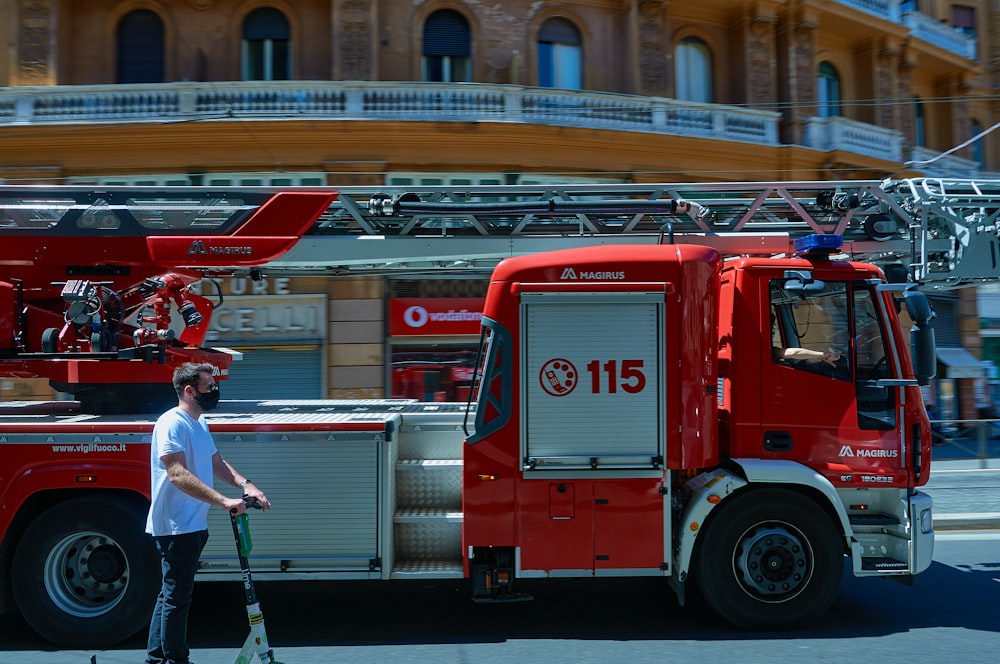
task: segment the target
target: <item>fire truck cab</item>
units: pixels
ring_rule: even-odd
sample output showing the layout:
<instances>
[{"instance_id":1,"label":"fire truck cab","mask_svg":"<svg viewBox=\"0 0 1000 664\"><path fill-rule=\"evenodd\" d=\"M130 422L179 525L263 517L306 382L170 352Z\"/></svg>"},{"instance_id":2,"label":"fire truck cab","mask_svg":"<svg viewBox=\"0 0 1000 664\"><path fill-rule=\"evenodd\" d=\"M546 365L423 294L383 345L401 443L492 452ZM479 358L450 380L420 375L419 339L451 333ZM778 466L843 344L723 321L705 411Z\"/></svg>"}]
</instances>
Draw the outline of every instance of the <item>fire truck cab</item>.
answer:
<instances>
[{"instance_id":1,"label":"fire truck cab","mask_svg":"<svg viewBox=\"0 0 1000 664\"><path fill-rule=\"evenodd\" d=\"M478 594L494 593L510 577L670 575L683 600L684 584L692 575L712 607L744 627L770 627L816 618L830 606L839 586L845 553L852 557L855 573L909 578L929 566L933 547L929 498L915 488L927 480L930 431L905 341L899 333L895 294L874 266L829 260L830 249L785 259L724 259L714 250L703 246L661 245L641 247L571 249L504 261L493 274L484 314L484 357L475 429L464 450L464 548L471 553L471 577Z\"/></svg>"}]
</instances>

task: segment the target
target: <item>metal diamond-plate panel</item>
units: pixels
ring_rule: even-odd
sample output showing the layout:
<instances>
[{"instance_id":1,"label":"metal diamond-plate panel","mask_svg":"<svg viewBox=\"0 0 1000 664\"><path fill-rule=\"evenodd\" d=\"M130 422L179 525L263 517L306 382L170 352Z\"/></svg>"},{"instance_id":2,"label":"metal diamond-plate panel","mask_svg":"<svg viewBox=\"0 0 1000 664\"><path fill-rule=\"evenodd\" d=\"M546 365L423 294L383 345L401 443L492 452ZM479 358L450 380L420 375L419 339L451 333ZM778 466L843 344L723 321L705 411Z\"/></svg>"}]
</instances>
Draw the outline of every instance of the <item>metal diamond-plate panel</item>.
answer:
<instances>
[{"instance_id":1,"label":"metal diamond-plate panel","mask_svg":"<svg viewBox=\"0 0 1000 664\"><path fill-rule=\"evenodd\" d=\"M465 438L463 421L465 414L425 413L403 413L399 437L400 459L448 459L457 460L462 458L462 448Z\"/></svg>"},{"instance_id":2,"label":"metal diamond-plate panel","mask_svg":"<svg viewBox=\"0 0 1000 664\"><path fill-rule=\"evenodd\" d=\"M392 571L392 578L398 579L426 577L431 578L462 578L464 575L462 562L459 558L455 560L423 560L407 561L399 564Z\"/></svg>"},{"instance_id":3,"label":"metal diamond-plate panel","mask_svg":"<svg viewBox=\"0 0 1000 664\"><path fill-rule=\"evenodd\" d=\"M424 518L404 523L396 523L394 527L395 547L395 557L399 567L411 561L423 560L461 559L461 520L452 521L435 518Z\"/></svg>"},{"instance_id":4,"label":"metal diamond-plate panel","mask_svg":"<svg viewBox=\"0 0 1000 664\"><path fill-rule=\"evenodd\" d=\"M402 461L397 466L397 505L401 507L436 507L460 511L462 499L462 463L454 461Z\"/></svg>"}]
</instances>

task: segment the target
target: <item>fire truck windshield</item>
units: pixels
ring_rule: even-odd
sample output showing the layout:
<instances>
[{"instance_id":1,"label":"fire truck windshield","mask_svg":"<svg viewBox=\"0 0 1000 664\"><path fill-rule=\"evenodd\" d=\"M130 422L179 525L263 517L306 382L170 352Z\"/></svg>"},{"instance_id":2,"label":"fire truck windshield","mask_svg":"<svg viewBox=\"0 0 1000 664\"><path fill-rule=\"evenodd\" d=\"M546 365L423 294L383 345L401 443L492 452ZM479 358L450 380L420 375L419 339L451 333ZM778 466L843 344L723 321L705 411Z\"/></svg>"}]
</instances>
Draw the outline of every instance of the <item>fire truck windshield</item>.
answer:
<instances>
[{"instance_id":1,"label":"fire truck windshield","mask_svg":"<svg viewBox=\"0 0 1000 664\"><path fill-rule=\"evenodd\" d=\"M797 275L794 279L773 279L770 286L772 357L774 361L800 369L832 376L842 380L851 380L849 308L846 283L841 281L829 282L812 281L803 288L803 280Z\"/></svg>"},{"instance_id":2,"label":"fire truck windshield","mask_svg":"<svg viewBox=\"0 0 1000 664\"><path fill-rule=\"evenodd\" d=\"M774 279L770 281L771 335L772 358L775 363L845 381L853 381L856 387L858 427L869 430L892 430L895 425L895 391L877 381L892 377L894 363L890 362L885 330L875 286L868 282L826 281L812 281L797 273L794 278Z\"/></svg>"}]
</instances>

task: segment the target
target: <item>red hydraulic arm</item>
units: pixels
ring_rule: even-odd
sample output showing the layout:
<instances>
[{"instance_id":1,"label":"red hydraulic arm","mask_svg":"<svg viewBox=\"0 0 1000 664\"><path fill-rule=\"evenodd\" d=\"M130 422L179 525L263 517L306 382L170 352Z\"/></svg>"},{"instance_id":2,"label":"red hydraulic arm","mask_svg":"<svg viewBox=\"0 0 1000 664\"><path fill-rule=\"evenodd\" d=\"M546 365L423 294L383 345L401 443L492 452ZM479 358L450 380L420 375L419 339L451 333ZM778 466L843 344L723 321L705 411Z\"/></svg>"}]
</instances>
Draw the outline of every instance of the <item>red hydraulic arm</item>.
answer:
<instances>
[{"instance_id":1,"label":"red hydraulic arm","mask_svg":"<svg viewBox=\"0 0 1000 664\"><path fill-rule=\"evenodd\" d=\"M189 187L161 189L58 187L0 187L0 377L47 377L56 389L74 394L92 412L125 412L153 408L173 398L170 380L174 367L185 361L213 363L220 378L227 376L231 355L201 347L212 315L212 301L189 291L189 286L206 276L225 276L231 268L259 266L286 253L333 202L337 193L327 190L248 189L239 191Z\"/></svg>"}]
</instances>

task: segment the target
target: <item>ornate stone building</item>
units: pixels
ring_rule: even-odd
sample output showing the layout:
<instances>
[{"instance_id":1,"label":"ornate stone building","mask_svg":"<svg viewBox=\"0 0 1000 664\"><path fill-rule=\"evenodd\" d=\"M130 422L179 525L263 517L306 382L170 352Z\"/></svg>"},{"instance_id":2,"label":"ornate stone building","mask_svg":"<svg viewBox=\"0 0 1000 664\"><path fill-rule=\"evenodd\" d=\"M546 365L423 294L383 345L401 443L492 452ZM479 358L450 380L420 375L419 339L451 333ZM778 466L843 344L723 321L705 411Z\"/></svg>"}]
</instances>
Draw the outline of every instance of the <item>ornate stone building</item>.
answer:
<instances>
[{"instance_id":1,"label":"ornate stone building","mask_svg":"<svg viewBox=\"0 0 1000 664\"><path fill-rule=\"evenodd\" d=\"M1000 11L994 2L931 0L570 0L563 2L453 0L0 0L0 21L8 47L0 50L0 182L191 185L260 184L287 185L610 181L619 182L853 179L920 174L971 177L1000 168L1000 137L992 133L965 144L1000 121L995 95L1000 81ZM329 396L381 396L390 393L393 343L387 340L386 300L404 287L372 278L329 287L328 331L315 341L328 371L318 381ZM336 303L345 296L359 300L351 308ZM475 297L478 285L454 290ZM304 294L293 285L286 296Z\"/></svg>"}]
</instances>

